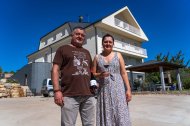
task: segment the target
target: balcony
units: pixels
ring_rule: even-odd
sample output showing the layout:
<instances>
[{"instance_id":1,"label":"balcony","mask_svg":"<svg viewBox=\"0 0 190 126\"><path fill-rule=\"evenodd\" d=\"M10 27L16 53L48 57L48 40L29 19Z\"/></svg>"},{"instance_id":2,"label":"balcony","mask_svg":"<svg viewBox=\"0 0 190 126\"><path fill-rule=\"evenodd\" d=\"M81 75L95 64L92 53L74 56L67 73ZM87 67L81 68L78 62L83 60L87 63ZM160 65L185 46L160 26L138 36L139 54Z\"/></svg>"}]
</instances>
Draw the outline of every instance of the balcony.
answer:
<instances>
[{"instance_id":1,"label":"balcony","mask_svg":"<svg viewBox=\"0 0 190 126\"><path fill-rule=\"evenodd\" d=\"M147 57L147 50L140 47L135 46L121 41L115 40L114 44L114 48L116 49L120 49L121 50L126 51L137 54L138 55L143 55L143 57Z\"/></svg>"},{"instance_id":2,"label":"balcony","mask_svg":"<svg viewBox=\"0 0 190 126\"><path fill-rule=\"evenodd\" d=\"M115 25L126 30L131 32L140 36L141 34L140 35L140 30L137 28L131 25L130 25L127 23L116 18L115 19Z\"/></svg>"}]
</instances>

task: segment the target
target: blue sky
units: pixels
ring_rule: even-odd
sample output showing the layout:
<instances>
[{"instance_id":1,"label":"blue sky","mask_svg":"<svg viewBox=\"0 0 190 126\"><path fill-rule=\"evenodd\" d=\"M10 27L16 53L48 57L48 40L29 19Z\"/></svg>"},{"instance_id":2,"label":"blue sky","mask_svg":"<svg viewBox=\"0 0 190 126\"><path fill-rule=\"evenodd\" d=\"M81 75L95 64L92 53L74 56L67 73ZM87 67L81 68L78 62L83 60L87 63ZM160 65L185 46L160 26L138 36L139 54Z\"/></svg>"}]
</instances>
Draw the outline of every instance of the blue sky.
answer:
<instances>
[{"instance_id":1,"label":"blue sky","mask_svg":"<svg viewBox=\"0 0 190 126\"><path fill-rule=\"evenodd\" d=\"M69 0L8 0L0 0L0 67L2 67L3 71L16 71L23 67L23 66L27 64L27 58L26 56L38 50L40 38L50 31L63 24L67 21L78 21L78 17L83 14L84 18L84 21L94 22L116 11L125 6L129 6L128 7L139 24L149 39L149 42L145 42L142 48L146 48L148 53L148 59L145 59L145 61L155 59L155 56L160 53L167 54L169 51L173 56L180 50L182 50L186 60L190 59L190 13L190 0Z\"/></svg>"}]
</instances>

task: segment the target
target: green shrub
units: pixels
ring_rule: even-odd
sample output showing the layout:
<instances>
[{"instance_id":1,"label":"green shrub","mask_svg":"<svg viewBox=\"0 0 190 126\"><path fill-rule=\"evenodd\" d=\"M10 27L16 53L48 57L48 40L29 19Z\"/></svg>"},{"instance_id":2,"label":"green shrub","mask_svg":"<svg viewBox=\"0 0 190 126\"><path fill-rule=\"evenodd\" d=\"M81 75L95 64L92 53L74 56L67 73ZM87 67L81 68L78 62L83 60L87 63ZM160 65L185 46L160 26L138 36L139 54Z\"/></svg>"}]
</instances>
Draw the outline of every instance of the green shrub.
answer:
<instances>
[{"instance_id":1,"label":"green shrub","mask_svg":"<svg viewBox=\"0 0 190 126\"><path fill-rule=\"evenodd\" d=\"M13 79L7 79L7 81L5 82L10 83L18 83L18 81Z\"/></svg>"},{"instance_id":2,"label":"green shrub","mask_svg":"<svg viewBox=\"0 0 190 126\"><path fill-rule=\"evenodd\" d=\"M184 89L190 89L190 78L183 78L182 82Z\"/></svg>"}]
</instances>

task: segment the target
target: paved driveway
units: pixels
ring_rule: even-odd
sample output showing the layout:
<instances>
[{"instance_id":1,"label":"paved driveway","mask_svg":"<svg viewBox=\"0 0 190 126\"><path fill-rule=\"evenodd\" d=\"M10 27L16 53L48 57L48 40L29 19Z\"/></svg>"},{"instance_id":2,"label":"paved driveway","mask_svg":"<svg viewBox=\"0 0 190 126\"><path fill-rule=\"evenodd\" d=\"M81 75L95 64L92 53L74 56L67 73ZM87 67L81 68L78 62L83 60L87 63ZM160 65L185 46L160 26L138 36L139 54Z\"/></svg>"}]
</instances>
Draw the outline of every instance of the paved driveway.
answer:
<instances>
[{"instance_id":1,"label":"paved driveway","mask_svg":"<svg viewBox=\"0 0 190 126\"><path fill-rule=\"evenodd\" d=\"M131 102L130 107L132 123L133 123L133 126L190 126L190 96L185 96L187 95L182 96L168 95L146 95L142 96L133 96L133 102Z\"/></svg>"},{"instance_id":2,"label":"paved driveway","mask_svg":"<svg viewBox=\"0 0 190 126\"><path fill-rule=\"evenodd\" d=\"M168 95L137 95L133 96L133 100L129 103L130 114L132 122L132 126L190 126L190 96L180 95L182 96ZM41 97L14 98L6 98L8 99L2 98L0 100L0 126L60 126L60 108L56 106L53 102L53 98L45 98ZM78 118L76 126L81 126L80 118Z\"/></svg>"}]
</instances>

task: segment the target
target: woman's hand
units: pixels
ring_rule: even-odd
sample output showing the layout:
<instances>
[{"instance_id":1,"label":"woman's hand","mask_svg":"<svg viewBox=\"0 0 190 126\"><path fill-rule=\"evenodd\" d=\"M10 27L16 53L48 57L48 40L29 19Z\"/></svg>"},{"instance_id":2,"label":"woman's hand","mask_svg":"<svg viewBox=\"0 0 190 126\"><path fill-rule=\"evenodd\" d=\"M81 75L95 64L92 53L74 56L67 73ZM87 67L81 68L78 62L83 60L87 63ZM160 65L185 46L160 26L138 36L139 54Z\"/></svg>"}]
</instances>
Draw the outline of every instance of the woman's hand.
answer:
<instances>
[{"instance_id":1,"label":"woman's hand","mask_svg":"<svg viewBox=\"0 0 190 126\"><path fill-rule=\"evenodd\" d=\"M104 72L106 71L102 72L101 71L100 76L102 78L107 77L111 74L108 72Z\"/></svg>"},{"instance_id":2,"label":"woman's hand","mask_svg":"<svg viewBox=\"0 0 190 126\"><path fill-rule=\"evenodd\" d=\"M131 91L130 90L126 92L126 101L129 102L131 101L132 97Z\"/></svg>"}]
</instances>

